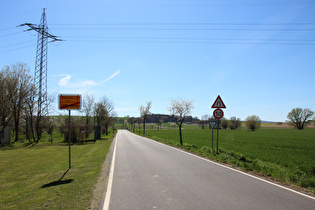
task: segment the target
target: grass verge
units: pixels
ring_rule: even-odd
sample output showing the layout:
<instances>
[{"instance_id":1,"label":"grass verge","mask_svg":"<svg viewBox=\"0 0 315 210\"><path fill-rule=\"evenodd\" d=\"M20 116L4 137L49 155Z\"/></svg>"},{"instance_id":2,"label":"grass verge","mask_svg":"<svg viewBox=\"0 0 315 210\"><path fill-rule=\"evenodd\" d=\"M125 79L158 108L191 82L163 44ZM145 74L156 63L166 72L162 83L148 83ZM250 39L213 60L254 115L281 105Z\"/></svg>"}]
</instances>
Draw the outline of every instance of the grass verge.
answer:
<instances>
[{"instance_id":1,"label":"grass verge","mask_svg":"<svg viewBox=\"0 0 315 210\"><path fill-rule=\"evenodd\" d=\"M111 145L111 140L103 140L84 144L71 146L71 159L72 163L71 168L68 172L68 148L67 144L42 143L21 147L2 147L0 150L0 190L1 194L0 205L0 209L88 209L90 206L90 201L93 195L93 189L99 175L102 163L103 163Z\"/></svg>"}]
</instances>

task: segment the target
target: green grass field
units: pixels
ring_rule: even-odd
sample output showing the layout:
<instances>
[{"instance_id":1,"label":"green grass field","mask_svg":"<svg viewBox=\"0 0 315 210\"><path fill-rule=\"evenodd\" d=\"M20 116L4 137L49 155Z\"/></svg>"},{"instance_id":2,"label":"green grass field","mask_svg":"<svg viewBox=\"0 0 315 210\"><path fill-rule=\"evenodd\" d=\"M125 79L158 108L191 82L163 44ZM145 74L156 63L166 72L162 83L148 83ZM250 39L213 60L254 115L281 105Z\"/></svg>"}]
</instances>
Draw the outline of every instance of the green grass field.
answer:
<instances>
[{"instance_id":1,"label":"green grass field","mask_svg":"<svg viewBox=\"0 0 315 210\"><path fill-rule=\"evenodd\" d=\"M0 209L88 209L90 206L90 202L93 195L93 189L99 175L101 166L110 148L111 140L100 140L102 141L91 142L78 145L73 145L71 148L72 165L70 170L65 174L68 168L68 148L67 144L61 143L42 143L26 146L6 146L0 148L0 190L1 194L0 205Z\"/></svg>"},{"instance_id":2,"label":"green grass field","mask_svg":"<svg viewBox=\"0 0 315 210\"><path fill-rule=\"evenodd\" d=\"M216 147L216 129L214 133L214 150L212 150L212 135L211 130L207 130L197 129L197 126L186 126L182 129L184 146L179 146L179 134L178 129L153 130L147 129L145 134L151 138L171 145L181 147L189 151L221 162L228 163L246 170L254 171L261 174L275 179L280 180L284 183L291 183L306 188L315 193L315 129L313 128L303 130L287 129L260 129L252 133L246 129L232 130L228 129L219 131L219 154L217 155L215 151Z\"/></svg>"}]
</instances>

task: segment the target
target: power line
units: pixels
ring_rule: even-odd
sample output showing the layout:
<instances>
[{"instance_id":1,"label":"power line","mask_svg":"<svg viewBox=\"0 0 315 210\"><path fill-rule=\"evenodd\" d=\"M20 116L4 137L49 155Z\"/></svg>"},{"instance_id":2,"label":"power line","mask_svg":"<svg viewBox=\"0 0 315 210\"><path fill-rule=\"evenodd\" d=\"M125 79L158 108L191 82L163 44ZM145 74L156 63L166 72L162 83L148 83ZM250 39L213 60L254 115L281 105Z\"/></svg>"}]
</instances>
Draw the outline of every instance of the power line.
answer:
<instances>
[{"instance_id":1,"label":"power line","mask_svg":"<svg viewBox=\"0 0 315 210\"><path fill-rule=\"evenodd\" d=\"M142 30L155 31L315 31L315 28L307 29L279 29L265 28L261 29L255 28L52 28L55 30L85 30L83 31L92 30L113 30L111 31L117 30L121 31L126 30L131 30L138 31Z\"/></svg>"},{"instance_id":2,"label":"power line","mask_svg":"<svg viewBox=\"0 0 315 210\"><path fill-rule=\"evenodd\" d=\"M13 44L2 46L0 46L0 48L7 48L13 46L19 45L27 43L33 42L35 41L24 41L26 42L21 42Z\"/></svg>"},{"instance_id":3,"label":"power line","mask_svg":"<svg viewBox=\"0 0 315 210\"><path fill-rule=\"evenodd\" d=\"M78 23L80 24L72 23L52 24L49 25L62 26L129 26L146 25L144 26L151 25L165 25L169 26L184 25L253 25L257 26L262 25L266 26L267 25L294 25L298 26L299 25L315 25L315 22L307 22L287 23L283 23L279 22L271 23L254 23L246 22L248 23L242 22L244 23L232 22L196 22L186 23L182 22L164 23L149 23L143 22L145 23L84 23Z\"/></svg>"},{"instance_id":4,"label":"power line","mask_svg":"<svg viewBox=\"0 0 315 210\"><path fill-rule=\"evenodd\" d=\"M155 43L194 43L199 44L197 43L208 44L256 44L277 45L315 45L315 39L309 39L305 40L301 39L245 39L211 38L187 38L165 37L108 37L93 37L83 36L81 37L64 37L68 39L66 41L83 42L100 43L104 42L109 43Z\"/></svg>"},{"instance_id":5,"label":"power line","mask_svg":"<svg viewBox=\"0 0 315 210\"><path fill-rule=\"evenodd\" d=\"M16 48L5 50L1 50L0 53L4 53L12 51L14 51L27 48L34 47L34 45L29 45L27 46Z\"/></svg>"},{"instance_id":6,"label":"power line","mask_svg":"<svg viewBox=\"0 0 315 210\"><path fill-rule=\"evenodd\" d=\"M119 39L117 40L124 39L138 39L142 40L146 39L161 40L202 40L221 41L276 41L286 41L291 42L289 41L296 42L315 42L315 39L306 39L308 40L302 39L259 39L249 38L245 39L227 38L203 38L199 37L191 38L169 37L116 37L118 36L112 37L102 37L82 36L67 36L64 38L77 39L86 39L90 40L103 39Z\"/></svg>"},{"instance_id":7,"label":"power line","mask_svg":"<svg viewBox=\"0 0 315 210\"><path fill-rule=\"evenodd\" d=\"M187 23L173 22L175 23L101 23L97 24L93 23L79 24L72 23L60 24L49 24L52 26L67 26L66 28L64 27L59 28L59 27L53 28L55 29L78 30L281 30L298 30L315 30L315 29L311 28L287 28L283 29L275 28L265 28L261 29L253 28L184 28L179 26L314 26L315 22L310 22L288 23L242 23L232 22L230 23L226 22L218 23L220 22L207 23L203 22ZM31 28L25 31L33 30L37 31L40 29L34 24L29 23L25 23L18 26L18 27L23 26L27 26ZM21 32L16 32L8 34L2 35L0 37L3 37L16 34ZM10 27L8 28L0 29L0 31L4 31L16 28L14 27ZM69 28L69 26L85 26L80 28ZM167 28L147 27L145 26L163 26ZM89 26L104 26L101 28L92 28ZM107 28L106 26L112 26L111 28ZM177 27L175 28L168 28L170 27ZM131 26L137 26L135 28Z\"/></svg>"},{"instance_id":8,"label":"power line","mask_svg":"<svg viewBox=\"0 0 315 210\"><path fill-rule=\"evenodd\" d=\"M215 22L206 22L184 23L177 22L175 23L102 23L94 24L96 23L76 24L51 24L55 29L64 30L113 30L111 31L120 30L133 30L137 31L142 30L149 30L174 31L178 30L199 31L250 31L315 31L315 29L311 26L315 26L315 22L284 23L245 23L236 23L221 22L223 23ZM247 26L245 28L241 26Z\"/></svg>"}]
</instances>

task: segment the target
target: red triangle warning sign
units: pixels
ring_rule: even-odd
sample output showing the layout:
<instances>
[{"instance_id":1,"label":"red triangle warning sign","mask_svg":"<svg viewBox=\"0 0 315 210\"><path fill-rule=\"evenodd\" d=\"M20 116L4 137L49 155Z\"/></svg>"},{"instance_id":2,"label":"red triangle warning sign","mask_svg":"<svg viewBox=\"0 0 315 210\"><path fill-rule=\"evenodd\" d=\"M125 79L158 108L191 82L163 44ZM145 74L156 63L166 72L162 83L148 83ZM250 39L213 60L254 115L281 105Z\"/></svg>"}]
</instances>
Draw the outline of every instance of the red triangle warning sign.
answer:
<instances>
[{"instance_id":1,"label":"red triangle warning sign","mask_svg":"<svg viewBox=\"0 0 315 210\"><path fill-rule=\"evenodd\" d=\"M226 107L221 98L219 94L211 108L226 108Z\"/></svg>"}]
</instances>

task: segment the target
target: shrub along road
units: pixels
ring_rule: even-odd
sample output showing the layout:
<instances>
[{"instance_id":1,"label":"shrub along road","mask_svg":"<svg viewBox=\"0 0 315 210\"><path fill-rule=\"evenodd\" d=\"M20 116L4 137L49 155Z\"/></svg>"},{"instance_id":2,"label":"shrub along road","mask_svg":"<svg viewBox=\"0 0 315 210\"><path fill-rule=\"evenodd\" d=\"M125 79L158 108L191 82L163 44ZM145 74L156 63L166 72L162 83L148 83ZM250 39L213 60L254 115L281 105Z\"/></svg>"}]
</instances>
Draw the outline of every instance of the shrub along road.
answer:
<instances>
[{"instance_id":1,"label":"shrub along road","mask_svg":"<svg viewBox=\"0 0 315 210\"><path fill-rule=\"evenodd\" d=\"M108 190L103 208L106 209L171 209L287 209L314 209L315 205L315 198L283 187L213 162L162 144L146 138L140 137L127 131L119 131L115 139L115 147L112 167L108 186Z\"/></svg>"}]
</instances>

